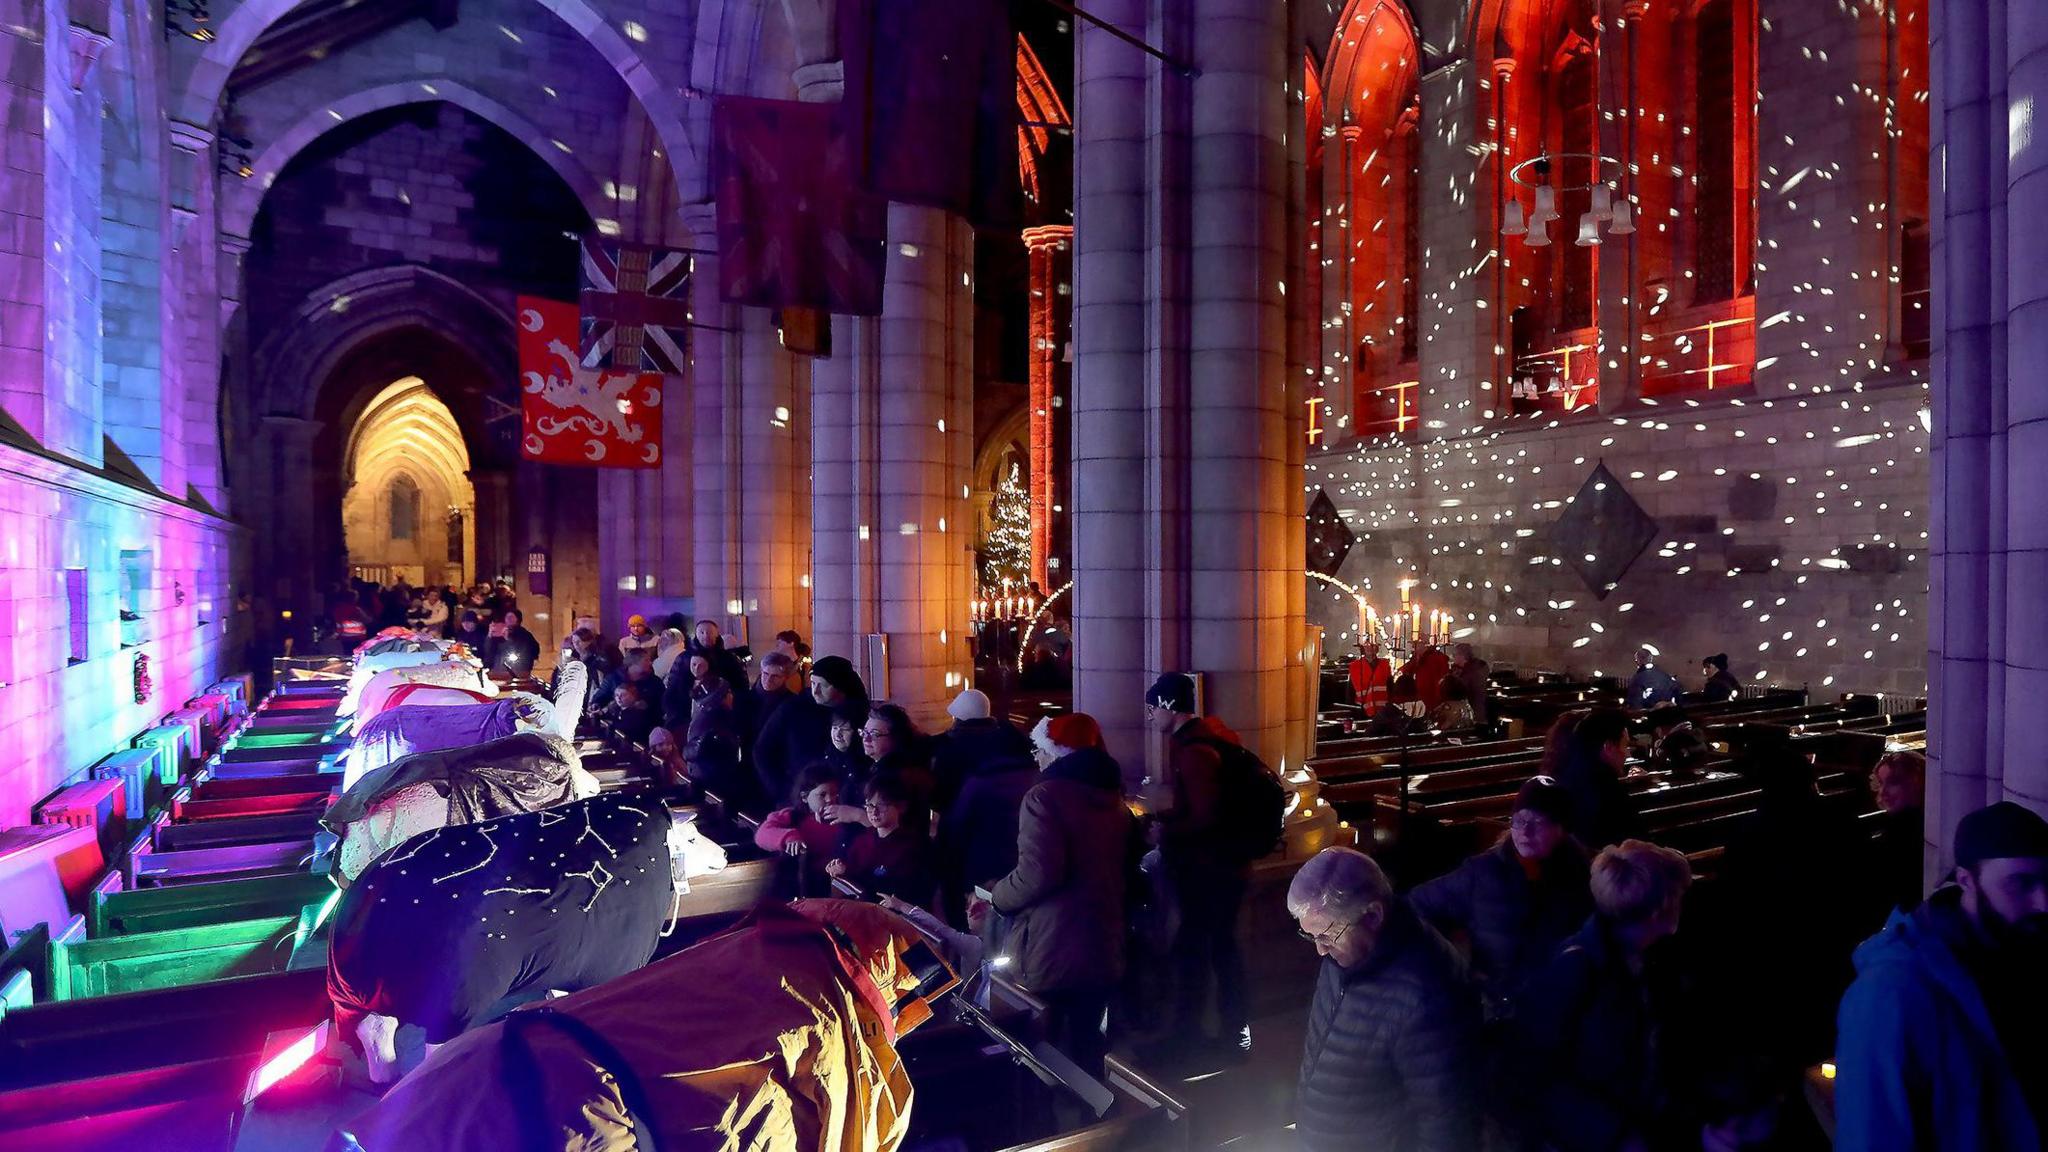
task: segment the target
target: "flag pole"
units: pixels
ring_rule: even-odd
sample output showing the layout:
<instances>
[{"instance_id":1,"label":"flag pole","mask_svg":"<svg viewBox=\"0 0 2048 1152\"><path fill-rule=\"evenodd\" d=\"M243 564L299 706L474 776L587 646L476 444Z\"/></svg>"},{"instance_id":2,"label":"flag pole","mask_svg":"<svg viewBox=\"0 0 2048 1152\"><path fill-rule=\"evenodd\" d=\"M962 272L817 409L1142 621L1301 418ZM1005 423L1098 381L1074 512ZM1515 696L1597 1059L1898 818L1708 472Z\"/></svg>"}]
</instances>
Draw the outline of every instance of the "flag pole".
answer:
<instances>
[{"instance_id":1,"label":"flag pole","mask_svg":"<svg viewBox=\"0 0 2048 1152\"><path fill-rule=\"evenodd\" d=\"M1081 8L1068 0L1042 0L1047 4L1089 23L1107 32L1116 38L1141 50L1188 78L1199 77L1199 70L1190 64L1170 55L1139 38Z\"/></svg>"}]
</instances>

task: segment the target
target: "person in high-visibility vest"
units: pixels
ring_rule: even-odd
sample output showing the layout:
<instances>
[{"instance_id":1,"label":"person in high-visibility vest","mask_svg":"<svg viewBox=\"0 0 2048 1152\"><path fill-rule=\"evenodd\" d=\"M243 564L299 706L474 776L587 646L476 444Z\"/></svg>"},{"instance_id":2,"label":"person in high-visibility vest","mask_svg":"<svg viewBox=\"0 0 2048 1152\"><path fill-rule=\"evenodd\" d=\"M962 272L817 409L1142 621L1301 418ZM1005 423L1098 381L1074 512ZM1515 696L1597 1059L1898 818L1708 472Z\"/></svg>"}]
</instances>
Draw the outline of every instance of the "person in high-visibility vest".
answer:
<instances>
[{"instance_id":1,"label":"person in high-visibility vest","mask_svg":"<svg viewBox=\"0 0 2048 1152\"><path fill-rule=\"evenodd\" d=\"M1379 646L1376 641L1367 638L1357 645L1360 655L1352 660L1349 666L1349 676L1355 699L1368 716L1375 714L1388 703L1392 671L1391 663L1381 659Z\"/></svg>"}]
</instances>

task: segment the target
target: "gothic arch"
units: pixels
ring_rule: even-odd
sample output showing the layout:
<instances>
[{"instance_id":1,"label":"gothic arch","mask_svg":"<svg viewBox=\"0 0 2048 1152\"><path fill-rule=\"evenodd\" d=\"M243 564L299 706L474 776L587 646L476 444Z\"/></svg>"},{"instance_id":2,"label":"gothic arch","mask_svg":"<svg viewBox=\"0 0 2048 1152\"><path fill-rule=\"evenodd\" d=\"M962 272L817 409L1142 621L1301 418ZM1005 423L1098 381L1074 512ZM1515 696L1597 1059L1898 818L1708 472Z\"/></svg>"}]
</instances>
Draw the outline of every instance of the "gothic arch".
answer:
<instances>
[{"instance_id":1,"label":"gothic arch","mask_svg":"<svg viewBox=\"0 0 2048 1152\"><path fill-rule=\"evenodd\" d=\"M577 196L593 219L605 218L616 212L616 206L606 199L597 180L574 157L546 145L547 134L513 109L456 79L440 76L392 83L362 90L308 113L265 147L252 166L252 175L244 180L224 182L220 226L225 235L249 237L266 193L293 158L319 138L349 122L386 109L412 104L442 102L456 106L506 131L551 168Z\"/></svg>"},{"instance_id":2,"label":"gothic arch","mask_svg":"<svg viewBox=\"0 0 2048 1152\"><path fill-rule=\"evenodd\" d=\"M429 328L471 356L497 379L506 380L509 397L516 377L516 339L512 317L451 277L415 264L373 269L338 279L313 292L254 356L252 412L317 420L321 409L320 388L350 351L378 335L409 327Z\"/></svg>"},{"instance_id":3,"label":"gothic arch","mask_svg":"<svg viewBox=\"0 0 2048 1152\"><path fill-rule=\"evenodd\" d=\"M686 161L672 166L677 173L703 171L703 160L695 140L684 126L682 96L654 76L627 38L584 0L536 0L595 48L619 74L644 109L667 155ZM212 126L233 69L265 31L308 1L304 0L249 0L213 26L215 39L209 43L172 104L171 119L198 126Z\"/></svg>"},{"instance_id":4,"label":"gothic arch","mask_svg":"<svg viewBox=\"0 0 2048 1152\"><path fill-rule=\"evenodd\" d=\"M1334 388L1354 436L1407 432L1414 422L1401 419L1415 399L1403 386L1413 377L1403 366L1414 359L1419 249L1408 241L1418 235L1419 128L1418 93L1421 50L1407 8L1397 0L1350 0L1339 18L1311 104L1321 112L1309 153L1320 156L1320 228L1317 256L1325 326L1325 381Z\"/></svg>"}]
</instances>

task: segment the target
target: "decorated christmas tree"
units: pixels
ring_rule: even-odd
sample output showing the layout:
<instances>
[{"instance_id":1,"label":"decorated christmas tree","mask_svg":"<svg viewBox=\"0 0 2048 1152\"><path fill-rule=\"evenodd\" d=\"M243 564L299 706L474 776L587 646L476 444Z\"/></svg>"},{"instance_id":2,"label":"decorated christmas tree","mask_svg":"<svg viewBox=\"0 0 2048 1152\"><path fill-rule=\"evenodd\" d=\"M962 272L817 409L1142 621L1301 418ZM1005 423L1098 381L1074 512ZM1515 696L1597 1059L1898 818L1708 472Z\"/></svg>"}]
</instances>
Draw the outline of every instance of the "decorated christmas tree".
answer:
<instances>
[{"instance_id":1,"label":"decorated christmas tree","mask_svg":"<svg viewBox=\"0 0 2048 1152\"><path fill-rule=\"evenodd\" d=\"M1021 467L1013 462L998 483L991 506L989 529L980 549L982 586L992 589L1010 585L1021 588L1029 578L1031 559L1031 531L1029 497L1021 479Z\"/></svg>"}]
</instances>

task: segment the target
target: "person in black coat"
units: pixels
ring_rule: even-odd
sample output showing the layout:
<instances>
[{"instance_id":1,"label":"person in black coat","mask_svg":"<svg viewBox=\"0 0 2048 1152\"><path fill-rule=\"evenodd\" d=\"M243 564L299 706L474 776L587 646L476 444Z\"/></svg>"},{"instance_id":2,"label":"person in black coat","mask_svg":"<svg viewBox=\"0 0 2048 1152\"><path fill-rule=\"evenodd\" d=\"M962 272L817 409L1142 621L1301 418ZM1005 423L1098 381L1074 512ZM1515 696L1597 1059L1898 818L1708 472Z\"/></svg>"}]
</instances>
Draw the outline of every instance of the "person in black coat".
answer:
<instances>
[{"instance_id":1,"label":"person in black coat","mask_svg":"<svg viewBox=\"0 0 2048 1152\"><path fill-rule=\"evenodd\" d=\"M1039 776L1026 739L1022 755L1010 752L1006 741L957 741L952 737L971 721L958 721L953 729L937 738L934 756L935 794L948 796L943 806L934 803L940 815L935 852L941 880L942 911L956 926L964 924L967 897L975 887L987 885L1009 873L1016 866L1019 814L1025 797Z\"/></svg>"},{"instance_id":2,"label":"person in black coat","mask_svg":"<svg viewBox=\"0 0 2048 1152\"><path fill-rule=\"evenodd\" d=\"M1666 1037L1676 1006L1666 967L1652 955L1652 946L1676 933L1691 870L1683 854L1633 839L1602 851L1592 865L1591 889L1596 912L1547 965L1534 974L1515 999L1508 1032L1501 1119L1520 1129L1534 1146L1562 1152L1622 1152L1682 1146L1684 1124L1677 1122Z\"/></svg>"},{"instance_id":3,"label":"person in black coat","mask_svg":"<svg viewBox=\"0 0 2048 1152\"><path fill-rule=\"evenodd\" d=\"M487 645L486 660L488 671L494 675L516 679L531 676L540 652L540 646L536 637L523 626L523 614L515 607L506 610L502 618L503 635L491 637Z\"/></svg>"},{"instance_id":4,"label":"person in black coat","mask_svg":"<svg viewBox=\"0 0 2048 1152\"><path fill-rule=\"evenodd\" d=\"M748 747L752 745L775 712L793 698L790 682L795 673L793 660L779 652L770 652L761 659L758 682L750 688L735 687L735 710L742 739Z\"/></svg>"},{"instance_id":5,"label":"person in black coat","mask_svg":"<svg viewBox=\"0 0 2048 1152\"><path fill-rule=\"evenodd\" d=\"M1593 709L1578 720L1565 743L1562 766L1551 775L1569 791L1574 801L1570 828L1591 851L1643 834L1643 823L1633 797L1620 781L1628 768L1629 724L1627 714L1615 708Z\"/></svg>"},{"instance_id":6,"label":"person in black coat","mask_svg":"<svg viewBox=\"0 0 2048 1152\"><path fill-rule=\"evenodd\" d=\"M1327 848L1301 867L1290 886L1286 903L1302 934L1323 957L1307 1022L1294 1116L1299 1140L1307 1150L1399 1149L1403 1152L1466 1152L1479 1146L1479 1120L1476 1089L1478 1004L1454 950L1397 897L1376 862L1352 848Z\"/></svg>"},{"instance_id":7,"label":"person in black coat","mask_svg":"<svg viewBox=\"0 0 2048 1152\"><path fill-rule=\"evenodd\" d=\"M1727 1008L1720 1015L1746 1036L1748 1046L1792 1074L1833 1054L1835 1007L1854 976L1850 955L1866 933L1877 900L1876 879L1868 867L1869 842L1848 809L1823 799L1816 790L1812 763L1787 741L1753 747L1738 766L1746 784L1758 789L1757 807L1733 828L1712 889L1702 894L1701 939L1713 948L1711 971Z\"/></svg>"},{"instance_id":8,"label":"person in black coat","mask_svg":"<svg viewBox=\"0 0 2048 1152\"><path fill-rule=\"evenodd\" d=\"M1875 819L1878 825L1872 845L1873 931L1896 909L1910 911L1922 901L1924 889L1925 813L1925 760L1922 754L1908 750L1885 752L1872 771L1871 786L1881 811Z\"/></svg>"},{"instance_id":9,"label":"person in black coat","mask_svg":"<svg viewBox=\"0 0 2048 1152\"><path fill-rule=\"evenodd\" d=\"M1723 702L1736 698L1741 692L1741 682L1728 670L1728 657L1724 654L1715 654L1702 660L1702 672L1707 678L1702 694L1706 702Z\"/></svg>"},{"instance_id":10,"label":"person in black coat","mask_svg":"<svg viewBox=\"0 0 2048 1152\"><path fill-rule=\"evenodd\" d=\"M1452 938L1467 938L1472 969L1492 1010L1498 1011L1534 971L1546 965L1561 943L1581 927L1592 911L1587 853L1568 833L1572 797L1558 782L1538 775L1525 783L1518 796L1509 831L1492 847L1466 860L1450 873L1416 887L1408 900L1424 921Z\"/></svg>"},{"instance_id":11,"label":"person in black coat","mask_svg":"<svg viewBox=\"0 0 2048 1152\"><path fill-rule=\"evenodd\" d=\"M933 806L936 811L946 812L976 765L989 761L1030 762L1033 754L1030 739L1005 718L994 716L988 696L971 688L960 693L947 708L954 724L931 740L931 771L933 778Z\"/></svg>"},{"instance_id":12,"label":"person in black coat","mask_svg":"<svg viewBox=\"0 0 2048 1152\"><path fill-rule=\"evenodd\" d=\"M847 703L867 704L867 692L849 660L834 656L819 659L812 668L808 694L800 693L776 710L763 726L753 745L754 768L766 796L787 795L797 772L812 761L825 758L832 751L831 730L834 708Z\"/></svg>"}]
</instances>

